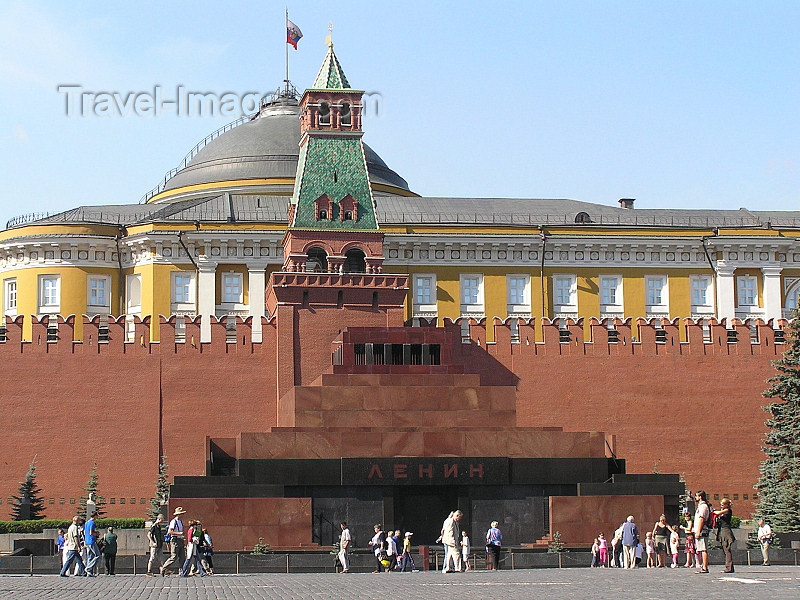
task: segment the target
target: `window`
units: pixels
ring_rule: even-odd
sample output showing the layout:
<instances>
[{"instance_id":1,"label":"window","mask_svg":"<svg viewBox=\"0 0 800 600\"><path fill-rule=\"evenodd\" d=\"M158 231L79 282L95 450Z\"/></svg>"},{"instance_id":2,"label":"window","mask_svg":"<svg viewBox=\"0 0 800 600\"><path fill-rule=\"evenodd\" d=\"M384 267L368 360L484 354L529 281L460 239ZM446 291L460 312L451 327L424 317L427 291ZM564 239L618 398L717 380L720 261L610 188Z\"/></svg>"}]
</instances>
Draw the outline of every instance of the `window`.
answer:
<instances>
[{"instance_id":1,"label":"window","mask_svg":"<svg viewBox=\"0 0 800 600\"><path fill-rule=\"evenodd\" d=\"M4 314L8 316L16 316L17 312L17 284L16 279L7 279L4 284Z\"/></svg>"},{"instance_id":2,"label":"window","mask_svg":"<svg viewBox=\"0 0 800 600\"><path fill-rule=\"evenodd\" d=\"M645 276L646 298L646 308L647 312L668 312L668 291L667 289L668 281L666 276Z\"/></svg>"},{"instance_id":3,"label":"window","mask_svg":"<svg viewBox=\"0 0 800 600\"><path fill-rule=\"evenodd\" d=\"M321 124L330 125L330 105L326 102L322 102L319 106L319 123Z\"/></svg>"},{"instance_id":4,"label":"window","mask_svg":"<svg viewBox=\"0 0 800 600\"><path fill-rule=\"evenodd\" d=\"M433 288L433 276L417 276L415 281L416 301L417 304L432 304Z\"/></svg>"},{"instance_id":5,"label":"window","mask_svg":"<svg viewBox=\"0 0 800 600\"><path fill-rule=\"evenodd\" d=\"M183 304L192 303L193 301L193 292L192 287L193 277L191 274L177 273L173 275L173 303Z\"/></svg>"},{"instance_id":6,"label":"window","mask_svg":"<svg viewBox=\"0 0 800 600\"><path fill-rule=\"evenodd\" d=\"M414 310L415 315L421 315L433 313L434 316L437 310L436 299L436 293L437 283L436 276L432 274L415 274L413 278Z\"/></svg>"},{"instance_id":7,"label":"window","mask_svg":"<svg viewBox=\"0 0 800 600\"><path fill-rule=\"evenodd\" d=\"M242 284L242 275L239 273L224 273L222 282L223 286L222 294L224 303L243 303Z\"/></svg>"},{"instance_id":8,"label":"window","mask_svg":"<svg viewBox=\"0 0 800 600\"><path fill-rule=\"evenodd\" d=\"M576 279L575 275L554 275L554 312L558 313L567 312L573 312L577 311L576 293L577 292Z\"/></svg>"},{"instance_id":9,"label":"window","mask_svg":"<svg viewBox=\"0 0 800 600\"><path fill-rule=\"evenodd\" d=\"M524 275L509 275L507 278L507 295L508 303L512 305L530 305L528 290L529 284L529 277Z\"/></svg>"},{"instance_id":10,"label":"window","mask_svg":"<svg viewBox=\"0 0 800 600\"><path fill-rule=\"evenodd\" d=\"M105 309L107 312L110 308L110 296L109 291L110 283L108 277L88 277L88 285L87 304L90 310L100 308Z\"/></svg>"},{"instance_id":11,"label":"window","mask_svg":"<svg viewBox=\"0 0 800 600\"><path fill-rule=\"evenodd\" d=\"M742 307L751 307L757 305L757 287L756 278L753 276L739 276L737 279L738 305Z\"/></svg>"},{"instance_id":12,"label":"window","mask_svg":"<svg viewBox=\"0 0 800 600\"><path fill-rule=\"evenodd\" d=\"M617 276L600 276L600 294L601 312L619 312L622 308L621 277Z\"/></svg>"},{"instance_id":13,"label":"window","mask_svg":"<svg viewBox=\"0 0 800 600\"><path fill-rule=\"evenodd\" d=\"M706 307L711 306L709 289L711 282L711 278L708 276L693 276L691 279L691 289L692 305L698 307Z\"/></svg>"},{"instance_id":14,"label":"window","mask_svg":"<svg viewBox=\"0 0 800 600\"><path fill-rule=\"evenodd\" d=\"M530 313L530 277L527 275L508 275L506 278L507 300L507 310L509 314L518 313Z\"/></svg>"},{"instance_id":15,"label":"window","mask_svg":"<svg viewBox=\"0 0 800 600\"><path fill-rule=\"evenodd\" d=\"M484 309L483 304L483 276L479 274L464 274L460 276L461 300L461 309L462 313L482 313Z\"/></svg>"},{"instance_id":16,"label":"window","mask_svg":"<svg viewBox=\"0 0 800 600\"><path fill-rule=\"evenodd\" d=\"M39 281L39 313L57 313L60 308L60 280L59 276L51 276L40 276Z\"/></svg>"},{"instance_id":17,"label":"window","mask_svg":"<svg viewBox=\"0 0 800 600\"><path fill-rule=\"evenodd\" d=\"M351 115L351 111L350 104L344 101L340 106L340 114L341 124L344 126L350 126L352 122Z\"/></svg>"},{"instance_id":18,"label":"window","mask_svg":"<svg viewBox=\"0 0 800 600\"><path fill-rule=\"evenodd\" d=\"M690 277L691 297L691 312L695 318L701 318L705 315L711 315L713 312L713 301L712 280L711 276L705 275L699 275Z\"/></svg>"}]
</instances>

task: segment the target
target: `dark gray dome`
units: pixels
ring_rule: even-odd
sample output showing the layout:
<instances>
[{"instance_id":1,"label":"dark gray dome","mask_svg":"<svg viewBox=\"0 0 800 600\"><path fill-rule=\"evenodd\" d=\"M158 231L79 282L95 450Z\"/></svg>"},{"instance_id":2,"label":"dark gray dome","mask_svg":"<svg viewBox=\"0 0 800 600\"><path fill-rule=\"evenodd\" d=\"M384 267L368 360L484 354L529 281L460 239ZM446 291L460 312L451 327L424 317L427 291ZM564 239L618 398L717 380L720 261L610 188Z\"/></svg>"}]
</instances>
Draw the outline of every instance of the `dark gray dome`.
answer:
<instances>
[{"instance_id":1,"label":"dark gray dome","mask_svg":"<svg viewBox=\"0 0 800 600\"><path fill-rule=\"evenodd\" d=\"M299 104L296 99L283 97L264 106L254 118L225 132L209 142L191 159L187 165L166 182L164 191L174 190L185 186L237 180L280 178L294 178L296 174L300 139ZM407 182L395 172L370 148L364 144L370 183L390 186L409 191Z\"/></svg>"}]
</instances>

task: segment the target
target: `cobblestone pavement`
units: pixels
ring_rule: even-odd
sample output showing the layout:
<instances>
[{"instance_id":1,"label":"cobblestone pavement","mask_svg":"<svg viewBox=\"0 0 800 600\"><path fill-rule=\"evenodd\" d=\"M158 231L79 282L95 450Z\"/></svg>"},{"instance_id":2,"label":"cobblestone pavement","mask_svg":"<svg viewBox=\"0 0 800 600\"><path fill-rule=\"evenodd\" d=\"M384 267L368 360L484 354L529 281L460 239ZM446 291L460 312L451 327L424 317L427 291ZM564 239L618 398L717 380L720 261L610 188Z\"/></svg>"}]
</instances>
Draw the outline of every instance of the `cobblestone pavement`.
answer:
<instances>
[{"instance_id":1,"label":"cobblestone pavement","mask_svg":"<svg viewBox=\"0 0 800 600\"><path fill-rule=\"evenodd\" d=\"M141 575L63 579L56 575L32 576L7 575L0 577L0 599L22 600L51 598L124 600L232 600L245 599L384 600L388 598L484 599L490 597L500 600L547 597L574 598L608 597L639 600L673 598L696 598L702 600L767 598L771 600L796 600L800 595L800 567L737 567L736 574L724 575L718 567L708 575L695 575L691 569L640 569L633 571L610 569L537 569L493 572L475 571L459 574L443 574L436 572L373 574L288 574L220 575L203 578L151 578Z\"/></svg>"}]
</instances>

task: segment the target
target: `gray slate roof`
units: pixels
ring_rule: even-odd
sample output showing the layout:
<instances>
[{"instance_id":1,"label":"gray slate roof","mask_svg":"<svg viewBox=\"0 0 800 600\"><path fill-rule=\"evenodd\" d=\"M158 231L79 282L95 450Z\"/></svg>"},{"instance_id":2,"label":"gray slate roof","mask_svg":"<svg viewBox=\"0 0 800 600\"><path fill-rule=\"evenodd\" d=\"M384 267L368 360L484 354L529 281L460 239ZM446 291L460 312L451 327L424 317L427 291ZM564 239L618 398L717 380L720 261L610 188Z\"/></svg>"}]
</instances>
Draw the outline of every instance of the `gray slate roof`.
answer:
<instances>
[{"instance_id":1,"label":"gray slate roof","mask_svg":"<svg viewBox=\"0 0 800 600\"><path fill-rule=\"evenodd\" d=\"M587 213L591 224L631 226L688 227L800 227L800 211L699 210L643 209L627 209L566 199L450 198L437 198L382 196L376 195L378 222L383 225L425 224L502 225L574 225L578 213ZM216 194L195 199L168 203L124 205L84 206L34 221L38 224L77 223L97 223L128 226L145 223L168 222L255 222L288 224L287 209L290 196L265 196Z\"/></svg>"},{"instance_id":2,"label":"gray slate roof","mask_svg":"<svg viewBox=\"0 0 800 600\"><path fill-rule=\"evenodd\" d=\"M186 186L224 181L255 179L286 178L293 179L296 175L300 137L299 104L295 99L284 98L261 109L257 117L232 128L211 140L192 157L185 168L181 169L166 182L164 189L168 191ZM377 153L365 144L364 148L370 180L374 184L384 184L408 190L407 182L385 164Z\"/></svg>"}]
</instances>

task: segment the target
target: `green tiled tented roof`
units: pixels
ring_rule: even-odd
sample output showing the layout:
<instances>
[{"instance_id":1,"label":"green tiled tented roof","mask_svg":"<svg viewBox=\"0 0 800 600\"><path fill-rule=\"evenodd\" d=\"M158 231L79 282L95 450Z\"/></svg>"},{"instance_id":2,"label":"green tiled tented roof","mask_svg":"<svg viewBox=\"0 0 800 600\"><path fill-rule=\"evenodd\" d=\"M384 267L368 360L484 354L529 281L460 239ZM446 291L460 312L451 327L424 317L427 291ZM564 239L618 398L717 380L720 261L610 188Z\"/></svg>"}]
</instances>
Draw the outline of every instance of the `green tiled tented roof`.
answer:
<instances>
[{"instance_id":1,"label":"green tiled tented roof","mask_svg":"<svg viewBox=\"0 0 800 600\"><path fill-rule=\"evenodd\" d=\"M311 89L351 89L350 85L338 60L334 52L331 44L318 74Z\"/></svg>"},{"instance_id":2,"label":"green tiled tented roof","mask_svg":"<svg viewBox=\"0 0 800 600\"><path fill-rule=\"evenodd\" d=\"M374 230L378 228L361 140L357 138L341 139L311 137L301 150L300 163L295 184L295 193L292 202L297 206L292 227L306 229L339 230ZM338 203L349 194L358 204L358 220L341 221L335 213L330 220L317 221L315 211L315 201L325 193L333 202L335 211L338 211Z\"/></svg>"}]
</instances>

